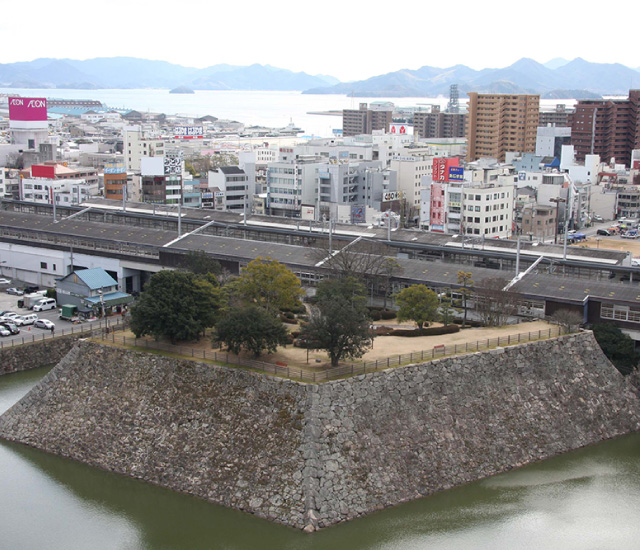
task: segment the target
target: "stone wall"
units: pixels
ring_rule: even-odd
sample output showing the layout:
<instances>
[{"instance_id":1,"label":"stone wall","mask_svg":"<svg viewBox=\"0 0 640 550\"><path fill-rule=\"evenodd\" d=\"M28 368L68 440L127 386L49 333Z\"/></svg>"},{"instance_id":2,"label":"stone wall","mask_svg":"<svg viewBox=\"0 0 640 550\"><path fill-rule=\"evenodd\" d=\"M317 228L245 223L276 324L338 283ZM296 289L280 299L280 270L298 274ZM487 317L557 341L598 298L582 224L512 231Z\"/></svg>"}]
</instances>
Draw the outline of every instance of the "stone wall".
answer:
<instances>
[{"instance_id":1,"label":"stone wall","mask_svg":"<svg viewBox=\"0 0 640 550\"><path fill-rule=\"evenodd\" d=\"M640 429L640 398L605 358L590 332L576 335L374 373L319 385L306 385L235 369L126 351L83 340L17 405L0 418L0 436L203 498L299 528L313 530L609 438Z\"/></svg>"},{"instance_id":2,"label":"stone wall","mask_svg":"<svg viewBox=\"0 0 640 550\"><path fill-rule=\"evenodd\" d=\"M74 346L79 339L88 335L77 334L52 338L47 335L47 338L13 346L4 346L0 351L0 376L10 373L33 369L38 367L57 364Z\"/></svg>"}]
</instances>

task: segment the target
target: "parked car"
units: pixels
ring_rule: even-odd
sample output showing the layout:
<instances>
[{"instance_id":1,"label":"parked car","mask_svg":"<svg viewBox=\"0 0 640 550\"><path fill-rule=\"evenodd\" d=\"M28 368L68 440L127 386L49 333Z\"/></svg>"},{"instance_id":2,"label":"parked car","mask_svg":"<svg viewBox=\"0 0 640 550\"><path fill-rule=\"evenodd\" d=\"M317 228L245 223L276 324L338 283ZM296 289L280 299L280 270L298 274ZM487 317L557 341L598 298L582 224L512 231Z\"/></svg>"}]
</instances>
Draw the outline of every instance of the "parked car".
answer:
<instances>
[{"instance_id":1,"label":"parked car","mask_svg":"<svg viewBox=\"0 0 640 550\"><path fill-rule=\"evenodd\" d=\"M4 278L0 278L0 284L11 284L11 280Z\"/></svg>"},{"instance_id":2,"label":"parked car","mask_svg":"<svg viewBox=\"0 0 640 550\"><path fill-rule=\"evenodd\" d=\"M14 312L6 312L0 317L0 321L6 321L13 322L13 320L18 314Z\"/></svg>"},{"instance_id":3,"label":"parked car","mask_svg":"<svg viewBox=\"0 0 640 550\"><path fill-rule=\"evenodd\" d=\"M18 315L13 318L14 323L19 326L32 325L38 320L38 316L35 314L28 314L26 315Z\"/></svg>"},{"instance_id":4,"label":"parked car","mask_svg":"<svg viewBox=\"0 0 640 550\"><path fill-rule=\"evenodd\" d=\"M622 238L631 239L635 239L639 237L639 236L636 230L630 230L621 235Z\"/></svg>"},{"instance_id":5,"label":"parked car","mask_svg":"<svg viewBox=\"0 0 640 550\"><path fill-rule=\"evenodd\" d=\"M23 295L24 293L24 291L16 288L15 287L11 287L6 289L6 293L8 294L15 295Z\"/></svg>"},{"instance_id":6,"label":"parked car","mask_svg":"<svg viewBox=\"0 0 640 550\"><path fill-rule=\"evenodd\" d=\"M6 327L2 326L0 326L0 336L5 337L10 336L11 334L11 332Z\"/></svg>"},{"instance_id":7,"label":"parked car","mask_svg":"<svg viewBox=\"0 0 640 550\"><path fill-rule=\"evenodd\" d=\"M0 325L10 331L11 334L19 334L20 330L14 323L2 321L1 323L0 321Z\"/></svg>"},{"instance_id":8,"label":"parked car","mask_svg":"<svg viewBox=\"0 0 640 550\"><path fill-rule=\"evenodd\" d=\"M51 329L55 328L55 324L51 321L47 319L39 319L34 322L34 327L49 330L53 330Z\"/></svg>"},{"instance_id":9,"label":"parked car","mask_svg":"<svg viewBox=\"0 0 640 550\"><path fill-rule=\"evenodd\" d=\"M33 286L28 286L24 288L24 293L27 294L34 293L40 290L39 286L31 285Z\"/></svg>"},{"instance_id":10,"label":"parked car","mask_svg":"<svg viewBox=\"0 0 640 550\"><path fill-rule=\"evenodd\" d=\"M38 312L53 309L55 309L57 306L56 300L52 298L46 298L41 300L37 303L32 308L34 312Z\"/></svg>"},{"instance_id":11,"label":"parked car","mask_svg":"<svg viewBox=\"0 0 640 550\"><path fill-rule=\"evenodd\" d=\"M593 218L594 221L599 222L603 222L603 220L602 216L598 215L594 215Z\"/></svg>"},{"instance_id":12,"label":"parked car","mask_svg":"<svg viewBox=\"0 0 640 550\"><path fill-rule=\"evenodd\" d=\"M605 229L598 229L596 233L598 234L596 235L611 236L611 232L609 230Z\"/></svg>"}]
</instances>

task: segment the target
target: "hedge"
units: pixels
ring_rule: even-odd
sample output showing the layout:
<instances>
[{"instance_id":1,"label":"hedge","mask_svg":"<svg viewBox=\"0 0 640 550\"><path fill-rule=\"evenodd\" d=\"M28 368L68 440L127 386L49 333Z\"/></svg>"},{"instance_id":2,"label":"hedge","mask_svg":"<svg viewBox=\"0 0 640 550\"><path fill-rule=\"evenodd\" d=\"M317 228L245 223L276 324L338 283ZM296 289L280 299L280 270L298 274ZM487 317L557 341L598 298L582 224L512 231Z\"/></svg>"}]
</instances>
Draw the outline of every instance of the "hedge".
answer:
<instances>
[{"instance_id":1,"label":"hedge","mask_svg":"<svg viewBox=\"0 0 640 550\"><path fill-rule=\"evenodd\" d=\"M426 328L420 329L397 329L393 330L387 334L380 334L383 335L409 337L430 336L448 334L460 332L460 326L453 324L444 326Z\"/></svg>"}]
</instances>

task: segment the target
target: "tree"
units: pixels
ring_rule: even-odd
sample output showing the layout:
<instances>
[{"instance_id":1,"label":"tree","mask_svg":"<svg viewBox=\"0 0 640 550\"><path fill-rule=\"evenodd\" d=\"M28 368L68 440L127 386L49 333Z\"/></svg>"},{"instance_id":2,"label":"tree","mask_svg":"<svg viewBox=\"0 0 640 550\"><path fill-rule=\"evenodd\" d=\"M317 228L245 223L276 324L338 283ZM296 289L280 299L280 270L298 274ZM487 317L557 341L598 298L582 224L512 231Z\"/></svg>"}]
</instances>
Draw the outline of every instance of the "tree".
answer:
<instances>
[{"instance_id":1,"label":"tree","mask_svg":"<svg viewBox=\"0 0 640 550\"><path fill-rule=\"evenodd\" d=\"M568 333L576 332L583 322L583 316L578 311L565 308L557 311L551 316L551 320L557 323L564 328L565 332Z\"/></svg>"},{"instance_id":2,"label":"tree","mask_svg":"<svg viewBox=\"0 0 640 550\"><path fill-rule=\"evenodd\" d=\"M247 302L258 305L273 313L281 309L291 309L300 305L300 300L304 293L299 280L292 271L279 262L268 257L264 258L258 257L247 265L243 270L239 278L233 282L233 288L236 293Z\"/></svg>"},{"instance_id":3,"label":"tree","mask_svg":"<svg viewBox=\"0 0 640 550\"><path fill-rule=\"evenodd\" d=\"M196 340L204 333L205 329L214 325L223 302L221 291L209 281L190 272L172 271L157 272L150 279L137 302L131 309L131 328L137 338L149 334L157 339L168 338L172 343L183 340Z\"/></svg>"},{"instance_id":4,"label":"tree","mask_svg":"<svg viewBox=\"0 0 640 550\"><path fill-rule=\"evenodd\" d=\"M606 356L623 375L628 375L638 366L638 356L636 352L633 340L616 326L608 323L595 323L592 328L594 336Z\"/></svg>"},{"instance_id":5,"label":"tree","mask_svg":"<svg viewBox=\"0 0 640 550\"><path fill-rule=\"evenodd\" d=\"M471 288L475 282L472 279L472 274L469 272L465 272L461 270L457 274L457 280L459 285L462 286L457 290L462 296L463 317L463 321L462 326L465 327L467 319L467 310L468 300L472 292Z\"/></svg>"},{"instance_id":6,"label":"tree","mask_svg":"<svg viewBox=\"0 0 640 550\"><path fill-rule=\"evenodd\" d=\"M256 359L265 350L271 353L275 352L278 346L286 344L288 336L287 330L281 321L262 308L254 305L241 309L235 309L217 323L216 328L216 336L217 340L224 342L232 352L238 354L243 348L252 353Z\"/></svg>"},{"instance_id":7,"label":"tree","mask_svg":"<svg viewBox=\"0 0 640 550\"><path fill-rule=\"evenodd\" d=\"M318 285L316 306L312 307L309 322L301 328L301 339L306 340L311 348L327 350L332 366L337 366L341 359L361 357L371 346L371 334L364 286L352 277L344 279L325 279Z\"/></svg>"},{"instance_id":8,"label":"tree","mask_svg":"<svg viewBox=\"0 0 640 550\"><path fill-rule=\"evenodd\" d=\"M451 289L446 287L443 292L439 297L440 301L440 306L438 310L440 320L445 326L448 325L453 318L455 310L452 306Z\"/></svg>"},{"instance_id":9,"label":"tree","mask_svg":"<svg viewBox=\"0 0 640 550\"><path fill-rule=\"evenodd\" d=\"M505 325L509 317L517 313L518 305L518 301L520 297L518 293L503 290L508 283L508 280L500 277L484 278L475 289L476 310L480 316L484 325L492 327Z\"/></svg>"},{"instance_id":10,"label":"tree","mask_svg":"<svg viewBox=\"0 0 640 550\"><path fill-rule=\"evenodd\" d=\"M436 320L438 316L439 301L436 293L429 289L424 285L413 285L403 289L395 296L395 302L399 307L397 318L400 322L408 320L414 321L418 327L418 329L422 329L425 323Z\"/></svg>"}]
</instances>

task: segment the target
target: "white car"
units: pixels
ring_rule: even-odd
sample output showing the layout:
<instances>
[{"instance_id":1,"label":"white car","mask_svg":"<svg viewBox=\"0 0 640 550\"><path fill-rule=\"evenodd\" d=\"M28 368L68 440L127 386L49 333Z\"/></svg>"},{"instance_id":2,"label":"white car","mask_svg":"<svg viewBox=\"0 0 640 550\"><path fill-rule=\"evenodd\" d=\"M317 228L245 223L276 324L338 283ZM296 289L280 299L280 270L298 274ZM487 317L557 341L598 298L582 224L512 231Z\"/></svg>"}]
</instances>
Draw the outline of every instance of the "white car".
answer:
<instances>
[{"instance_id":1,"label":"white car","mask_svg":"<svg viewBox=\"0 0 640 550\"><path fill-rule=\"evenodd\" d=\"M8 279L4 278L0 278L0 285L5 284L11 284L11 281Z\"/></svg>"},{"instance_id":2,"label":"white car","mask_svg":"<svg viewBox=\"0 0 640 550\"><path fill-rule=\"evenodd\" d=\"M13 321L14 318L18 316L18 314L13 312L6 312L8 313L4 313L0 318L1 321Z\"/></svg>"},{"instance_id":3,"label":"white car","mask_svg":"<svg viewBox=\"0 0 640 550\"><path fill-rule=\"evenodd\" d=\"M33 311L38 312L56 308L57 306L56 300L51 298L46 298L41 300L33 306Z\"/></svg>"},{"instance_id":4,"label":"white car","mask_svg":"<svg viewBox=\"0 0 640 550\"><path fill-rule=\"evenodd\" d=\"M5 337L10 336L11 334L11 332L5 327L0 325L0 336Z\"/></svg>"},{"instance_id":5,"label":"white car","mask_svg":"<svg viewBox=\"0 0 640 550\"><path fill-rule=\"evenodd\" d=\"M34 327L49 330L53 330L51 329L55 328L55 324L51 321L47 319L39 319L34 322Z\"/></svg>"}]
</instances>

